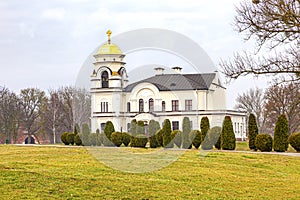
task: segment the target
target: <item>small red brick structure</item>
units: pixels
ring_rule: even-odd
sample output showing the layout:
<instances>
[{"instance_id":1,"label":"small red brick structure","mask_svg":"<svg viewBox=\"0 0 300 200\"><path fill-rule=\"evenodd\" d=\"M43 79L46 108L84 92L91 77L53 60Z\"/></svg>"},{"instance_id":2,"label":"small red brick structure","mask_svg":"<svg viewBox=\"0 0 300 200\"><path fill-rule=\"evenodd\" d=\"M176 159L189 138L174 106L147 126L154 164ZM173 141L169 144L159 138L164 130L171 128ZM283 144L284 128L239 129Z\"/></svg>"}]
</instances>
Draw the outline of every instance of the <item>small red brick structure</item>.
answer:
<instances>
[{"instance_id":1,"label":"small red brick structure","mask_svg":"<svg viewBox=\"0 0 300 200\"><path fill-rule=\"evenodd\" d=\"M18 131L17 138L15 142L12 138L11 141L7 141L9 140L5 137L5 135L0 133L0 144L6 144L4 143L15 144L28 144L28 136L27 132L24 128L20 128ZM38 137L40 136L37 137L33 135L31 135L31 144L48 144L50 143L50 139L48 135L41 137L43 136Z\"/></svg>"}]
</instances>

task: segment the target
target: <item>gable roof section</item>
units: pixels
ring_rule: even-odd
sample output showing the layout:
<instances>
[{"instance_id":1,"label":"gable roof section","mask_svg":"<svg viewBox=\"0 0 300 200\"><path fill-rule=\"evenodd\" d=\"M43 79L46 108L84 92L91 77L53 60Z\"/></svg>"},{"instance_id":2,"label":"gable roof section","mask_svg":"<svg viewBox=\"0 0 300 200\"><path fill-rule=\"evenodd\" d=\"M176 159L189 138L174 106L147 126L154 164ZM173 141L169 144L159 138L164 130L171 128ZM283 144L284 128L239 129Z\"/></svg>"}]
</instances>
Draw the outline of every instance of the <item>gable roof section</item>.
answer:
<instances>
[{"instance_id":1,"label":"gable roof section","mask_svg":"<svg viewBox=\"0 0 300 200\"><path fill-rule=\"evenodd\" d=\"M156 86L159 90L160 91L164 91L185 90L208 90L214 79L216 75L215 73L210 73L206 74L170 74L156 75L151 77L131 84L127 86L124 90L127 92L131 92L133 88L137 85L141 83L150 83Z\"/></svg>"}]
</instances>

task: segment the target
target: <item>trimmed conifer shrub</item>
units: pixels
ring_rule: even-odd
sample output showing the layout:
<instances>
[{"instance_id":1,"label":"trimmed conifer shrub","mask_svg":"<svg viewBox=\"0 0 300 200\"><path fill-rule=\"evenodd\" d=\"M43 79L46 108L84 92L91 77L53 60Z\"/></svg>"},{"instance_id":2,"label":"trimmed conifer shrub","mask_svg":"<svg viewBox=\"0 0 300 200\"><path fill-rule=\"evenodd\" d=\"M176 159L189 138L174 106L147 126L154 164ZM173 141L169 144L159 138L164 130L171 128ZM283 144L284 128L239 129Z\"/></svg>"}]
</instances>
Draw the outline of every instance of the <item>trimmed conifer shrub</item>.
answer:
<instances>
[{"instance_id":1,"label":"trimmed conifer shrub","mask_svg":"<svg viewBox=\"0 0 300 200\"><path fill-rule=\"evenodd\" d=\"M65 145L69 145L69 143L67 139L68 132L64 132L61 136L61 140Z\"/></svg>"},{"instance_id":2,"label":"trimmed conifer shrub","mask_svg":"<svg viewBox=\"0 0 300 200\"><path fill-rule=\"evenodd\" d=\"M134 143L134 138L136 135L136 129L137 123L136 119L133 119L130 124L130 136L131 134L130 146L133 147Z\"/></svg>"},{"instance_id":3,"label":"trimmed conifer shrub","mask_svg":"<svg viewBox=\"0 0 300 200\"><path fill-rule=\"evenodd\" d=\"M198 130L192 130L189 134L190 141L192 141L192 145L197 149L200 147L201 143L201 132Z\"/></svg>"},{"instance_id":4,"label":"trimmed conifer shrub","mask_svg":"<svg viewBox=\"0 0 300 200\"><path fill-rule=\"evenodd\" d=\"M97 144L97 133L90 133L89 136L89 145L94 146L98 145Z\"/></svg>"},{"instance_id":5,"label":"trimmed conifer shrub","mask_svg":"<svg viewBox=\"0 0 300 200\"><path fill-rule=\"evenodd\" d=\"M104 138L106 137L104 133L100 133L98 138L99 142L99 146L101 146L103 144L104 146Z\"/></svg>"},{"instance_id":6,"label":"trimmed conifer shrub","mask_svg":"<svg viewBox=\"0 0 300 200\"><path fill-rule=\"evenodd\" d=\"M202 117L201 120L200 125L201 135L201 139L200 144L203 142L210 128L209 120L208 117Z\"/></svg>"},{"instance_id":7,"label":"trimmed conifer shrub","mask_svg":"<svg viewBox=\"0 0 300 200\"><path fill-rule=\"evenodd\" d=\"M75 135L79 133L80 133L80 128L78 123L76 123L74 127L74 133Z\"/></svg>"},{"instance_id":8,"label":"trimmed conifer shrub","mask_svg":"<svg viewBox=\"0 0 300 200\"><path fill-rule=\"evenodd\" d=\"M122 135L122 140L123 144L127 147L129 145L131 137L127 132L123 132Z\"/></svg>"},{"instance_id":9,"label":"trimmed conifer shrub","mask_svg":"<svg viewBox=\"0 0 300 200\"><path fill-rule=\"evenodd\" d=\"M149 130L148 128L149 136L150 148L155 148L159 146L159 145L156 139L156 135L155 135L156 133L159 129L155 120L150 120L149 125ZM159 123L158 124L159 126Z\"/></svg>"},{"instance_id":10,"label":"trimmed conifer shrub","mask_svg":"<svg viewBox=\"0 0 300 200\"><path fill-rule=\"evenodd\" d=\"M192 145L189 139L189 133L191 132L190 121L188 117L184 117L183 119L182 126L183 127L182 134L182 148L187 149L191 148Z\"/></svg>"},{"instance_id":11,"label":"trimmed conifer shrub","mask_svg":"<svg viewBox=\"0 0 300 200\"><path fill-rule=\"evenodd\" d=\"M132 147L143 147L143 145L144 139L145 137L148 142L148 139L146 137L145 132L144 122L142 121L138 121L135 128L136 130L136 132L134 136L132 137L131 144ZM139 138L136 137L139 135ZM143 138L142 136L143 134Z\"/></svg>"},{"instance_id":12,"label":"trimmed conifer shrub","mask_svg":"<svg viewBox=\"0 0 300 200\"><path fill-rule=\"evenodd\" d=\"M274 151L279 152L284 152L287 150L288 146L288 134L289 136L288 127L288 122L286 116L283 114L279 116L275 126L274 137Z\"/></svg>"},{"instance_id":13,"label":"trimmed conifer shrub","mask_svg":"<svg viewBox=\"0 0 300 200\"><path fill-rule=\"evenodd\" d=\"M89 142L89 138L90 130L88 124L87 125L86 123L82 125L82 136L81 141L82 139L82 143L84 146L88 146L90 145Z\"/></svg>"},{"instance_id":14,"label":"trimmed conifer shrub","mask_svg":"<svg viewBox=\"0 0 300 200\"><path fill-rule=\"evenodd\" d=\"M156 140L158 144L158 147L162 147L163 145L163 129L161 129L157 131L155 135L156 135Z\"/></svg>"},{"instance_id":15,"label":"trimmed conifer shrub","mask_svg":"<svg viewBox=\"0 0 300 200\"><path fill-rule=\"evenodd\" d=\"M255 116L251 113L249 116L248 127L248 133L249 143L249 147L251 150L255 150L256 151L257 149L255 145L255 139L258 134L258 129Z\"/></svg>"},{"instance_id":16,"label":"trimmed conifer shrub","mask_svg":"<svg viewBox=\"0 0 300 200\"><path fill-rule=\"evenodd\" d=\"M134 141L135 147L144 148L145 148L148 141L148 140L145 135L146 134L137 134L134 139Z\"/></svg>"},{"instance_id":17,"label":"trimmed conifer shrub","mask_svg":"<svg viewBox=\"0 0 300 200\"><path fill-rule=\"evenodd\" d=\"M104 145L107 146L114 146L114 145L111 141L111 135L114 131L115 132L114 126L112 122L111 121L107 121L105 125L104 132L104 133L106 137L104 137Z\"/></svg>"},{"instance_id":18,"label":"trimmed conifer shrub","mask_svg":"<svg viewBox=\"0 0 300 200\"><path fill-rule=\"evenodd\" d=\"M171 137L172 139L174 144L179 148L181 147L182 141L182 132L179 130L173 130L171 133Z\"/></svg>"},{"instance_id":19,"label":"trimmed conifer shrub","mask_svg":"<svg viewBox=\"0 0 300 200\"><path fill-rule=\"evenodd\" d=\"M100 134L100 130L98 129L96 129L96 146L101 146Z\"/></svg>"},{"instance_id":20,"label":"trimmed conifer shrub","mask_svg":"<svg viewBox=\"0 0 300 200\"><path fill-rule=\"evenodd\" d=\"M258 134L256 137L255 141L255 145L257 149L263 152L268 152L272 151L273 140L271 136L268 134Z\"/></svg>"},{"instance_id":21,"label":"trimmed conifer shrub","mask_svg":"<svg viewBox=\"0 0 300 200\"><path fill-rule=\"evenodd\" d=\"M163 130L163 147L167 148L171 148L173 147L173 143L170 141L172 141L171 138L171 124L169 119L165 119L164 121Z\"/></svg>"},{"instance_id":22,"label":"trimmed conifer shrub","mask_svg":"<svg viewBox=\"0 0 300 200\"><path fill-rule=\"evenodd\" d=\"M78 146L82 145L82 142L80 133L79 133L75 135L74 139L74 143Z\"/></svg>"},{"instance_id":23,"label":"trimmed conifer shrub","mask_svg":"<svg viewBox=\"0 0 300 200\"><path fill-rule=\"evenodd\" d=\"M72 145L74 145L74 140L75 134L71 132L70 131L67 135L67 139L66 137L68 143Z\"/></svg>"},{"instance_id":24,"label":"trimmed conifer shrub","mask_svg":"<svg viewBox=\"0 0 300 200\"><path fill-rule=\"evenodd\" d=\"M209 150L213 149L213 147L218 141L220 137L221 129L221 127L214 127L208 131L205 138L204 139L201 144L201 149L205 150Z\"/></svg>"},{"instance_id":25,"label":"trimmed conifer shrub","mask_svg":"<svg viewBox=\"0 0 300 200\"><path fill-rule=\"evenodd\" d=\"M291 134L288 140L291 146L298 152L300 152L300 133L298 132Z\"/></svg>"},{"instance_id":26,"label":"trimmed conifer shrub","mask_svg":"<svg viewBox=\"0 0 300 200\"><path fill-rule=\"evenodd\" d=\"M231 119L231 117L229 116L225 116L223 123L221 134L221 148L224 150L234 150L236 146L236 140Z\"/></svg>"},{"instance_id":27,"label":"trimmed conifer shrub","mask_svg":"<svg viewBox=\"0 0 300 200\"><path fill-rule=\"evenodd\" d=\"M115 146L120 147L123 142L123 134L120 132L113 132L111 135L111 141Z\"/></svg>"},{"instance_id":28,"label":"trimmed conifer shrub","mask_svg":"<svg viewBox=\"0 0 300 200\"><path fill-rule=\"evenodd\" d=\"M209 142L217 149L221 149L221 134L222 128L218 126L214 126L216 127L211 128L208 133L209 138Z\"/></svg>"},{"instance_id":29,"label":"trimmed conifer shrub","mask_svg":"<svg viewBox=\"0 0 300 200\"><path fill-rule=\"evenodd\" d=\"M145 138L145 128L144 121L138 121L137 124L136 128L136 132L137 136L139 133L140 135L144 135Z\"/></svg>"}]
</instances>

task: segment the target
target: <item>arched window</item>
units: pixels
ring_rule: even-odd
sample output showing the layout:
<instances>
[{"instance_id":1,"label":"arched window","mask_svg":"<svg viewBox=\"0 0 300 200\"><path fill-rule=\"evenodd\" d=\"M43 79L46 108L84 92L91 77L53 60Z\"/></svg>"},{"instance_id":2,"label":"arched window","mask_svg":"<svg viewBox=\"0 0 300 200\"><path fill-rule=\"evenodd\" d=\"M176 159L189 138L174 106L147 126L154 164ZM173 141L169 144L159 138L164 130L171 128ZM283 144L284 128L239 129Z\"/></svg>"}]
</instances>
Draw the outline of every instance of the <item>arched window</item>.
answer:
<instances>
[{"instance_id":1,"label":"arched window","mask_svg":"<svg viewBox=\"0 0 300 200\"><path fill-rule=\"evenodd\" d=\"M162 109L163 113L165 110L166 104L165 106L165 101L162 101Z\"/></svg>"},{"instance_id":2,"label":"arched window","mask_svg":"<svg viewBox=\"0 0 300 200\"><path fill-rule=\"evenodd\" d=\"M108 76L108 72L106 71L104 71L101 76L102 86L102 88L108 88L109 87Z\"/></svg>"},{"instance_id":3,"label":"arched window","mask_svg":"<svg viewBox=\"0 0 300 200\"><path fill-rule=\"evenodd\" d=\"M139 99L139 112L144 112L144 103L143 99Z\"/></svg>"},{"instance_id":4,"label":"arched window","mask_svg":"<svg viewBox=\"0 0 300 200\"><path fill-rule=\"evenodd\" d=\"M127 102L127 112L130 112L131 111L130 102Z\"/></svg>"},{"instance_id":5,"label":"arched window","mask_svg":"<svg viewBox=\"0 0 300 200\"><path fill-rule=\"evenodd\" d=\"M151 97L149 100L149 112L153 112L154 110L154 101Z\"/></svg>"}]
</instances>

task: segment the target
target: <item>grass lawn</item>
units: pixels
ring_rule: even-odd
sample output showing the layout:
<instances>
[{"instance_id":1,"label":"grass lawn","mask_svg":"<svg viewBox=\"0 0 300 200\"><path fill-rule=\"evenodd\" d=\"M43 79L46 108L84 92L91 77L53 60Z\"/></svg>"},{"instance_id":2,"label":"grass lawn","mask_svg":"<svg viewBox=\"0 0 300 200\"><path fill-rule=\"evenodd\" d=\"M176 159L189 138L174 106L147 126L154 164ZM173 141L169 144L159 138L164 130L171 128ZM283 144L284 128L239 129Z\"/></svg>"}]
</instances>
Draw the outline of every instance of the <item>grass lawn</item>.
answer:
<instances>
[{"instance_id":1,"label":"grass lawn","mask_svg":"<svg viewBox=\"0 0 300 200\"><path fill-rule=\"evenodd\" d=\"M146 173L125 173L110 168L95 159L86 148L68 148L39 146L33 147L6 145L0 145L0 199L300 199L300 157L294 157L278 155L249 154L245 153L210 152L205 158L199 158L199 150L188 150L176 161L168 166L157 171ZM147 149L137 149L131 150L127 150L132 152L142 154L148 151Z\"/></svg>"}]
</instances>

